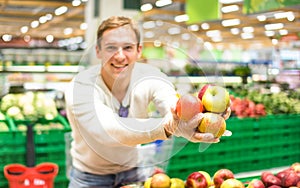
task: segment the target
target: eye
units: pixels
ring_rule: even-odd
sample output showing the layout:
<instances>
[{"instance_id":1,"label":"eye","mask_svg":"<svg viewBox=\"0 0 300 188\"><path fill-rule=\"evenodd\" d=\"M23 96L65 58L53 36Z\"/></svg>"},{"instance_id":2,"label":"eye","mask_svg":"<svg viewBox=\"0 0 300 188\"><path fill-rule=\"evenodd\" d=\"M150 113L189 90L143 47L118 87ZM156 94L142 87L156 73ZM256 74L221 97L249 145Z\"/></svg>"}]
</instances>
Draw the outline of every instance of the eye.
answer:
<instances>
[{"instance_id":1,"label":"eye","mask_svg":"<svg viewBox=\"0 0 300 188\"><path fill-rule=\"evenodd\" d=\"M125 49L123 50L129 51L133 50L134 46L133 45L129 45L122 48Z\"/></svg>"},{"instance_id":2,"label":"eye","mask_svg":"<svg viewBox=\"0 0 300 188\"><path fill-rule=\"evenodd\" d=\"M112 52L117 50L118 48L115 46L108 46L104 49L106 49L106 51Z\"/></svg>"}]
</instances>

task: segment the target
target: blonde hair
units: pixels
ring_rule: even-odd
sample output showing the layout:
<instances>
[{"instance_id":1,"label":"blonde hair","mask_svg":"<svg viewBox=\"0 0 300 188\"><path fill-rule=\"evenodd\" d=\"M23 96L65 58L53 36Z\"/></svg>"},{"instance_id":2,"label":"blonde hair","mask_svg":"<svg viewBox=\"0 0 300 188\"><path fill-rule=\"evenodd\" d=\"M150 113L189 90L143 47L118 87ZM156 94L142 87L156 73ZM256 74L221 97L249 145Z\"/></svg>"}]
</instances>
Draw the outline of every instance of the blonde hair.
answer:
<instances>
[{"instance_id":1,"label":"blonde hair","mask_svg":"<svg viewBox=\"0 0 300 188\"><path fill-rule=\"evenodd\" d=\"M135 34L139 45L140 41L140 32L138 28L136 23L130 18L122 16L113 16L103 21L98 28L97 33L97 44L100 49L100 44L103 33L107 30L114 29L122 26L129 25L132 30L133 30Z\"/></svg>"}]
</instances>

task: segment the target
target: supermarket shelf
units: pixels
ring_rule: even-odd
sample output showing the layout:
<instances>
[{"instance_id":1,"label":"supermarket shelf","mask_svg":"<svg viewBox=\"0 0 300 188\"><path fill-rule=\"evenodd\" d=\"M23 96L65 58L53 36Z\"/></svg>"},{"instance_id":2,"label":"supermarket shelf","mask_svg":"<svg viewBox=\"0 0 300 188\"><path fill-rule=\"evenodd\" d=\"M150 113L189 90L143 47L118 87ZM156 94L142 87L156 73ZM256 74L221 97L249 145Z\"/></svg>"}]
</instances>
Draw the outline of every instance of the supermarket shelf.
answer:
<instances>
[{"instance_id":1,"label":"supermarket shelf","mask_svg":"<svg viewBox=\"0 0 300 188\"><path fill-rule=\"evenodd\" d=\"M238 76L180 76L176 77L174 76L170 76L169 79L172 83L190 84L207 83L212 83L227 84L238 83L242 83L242 78ZM249 83L251 81L251 77L247 77Z\"/></svg>"},{"instance_id":2,"label":"supermarket shelf","mask_svg":"<svg viewBox=\"0 0 300 188\"><path fill-rule=\"evenodd\" d=\"M3 73L14 73L19 72L36 73L76 73L84 69L85 68L84 66L74 65L59 65L41 66L31 66L25 65L27 66L10 66L2 67L1 71L0 72Z\"/></svg>"}]
</instances>

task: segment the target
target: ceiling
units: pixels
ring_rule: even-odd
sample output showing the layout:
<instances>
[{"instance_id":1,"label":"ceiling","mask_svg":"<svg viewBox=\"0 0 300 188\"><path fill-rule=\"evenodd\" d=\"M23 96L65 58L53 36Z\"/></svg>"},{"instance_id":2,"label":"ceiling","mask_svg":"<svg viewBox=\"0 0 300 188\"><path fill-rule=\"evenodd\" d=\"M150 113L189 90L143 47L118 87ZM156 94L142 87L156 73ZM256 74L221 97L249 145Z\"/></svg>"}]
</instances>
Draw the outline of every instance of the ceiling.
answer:
<instances>
[{"instance_id":1,"label":"ceiling","mask_svg":"<svg viewBox=\"0 0 300 188\"><path fill-rule=\"evenodd\" d=\"M14 38L19 38L18 42L23 41L24 35L29 35L33 38L38 39L43 39L49 34L53 35L55 39L65 39L78 36L84 36L84 30L80 29L80 24L84 22L84 3L82 3L78 6L72 6L72 0L0 0L0 35L9 34ZM256 15L249 15L243 14L242 10L243 2L235 3L239 6L239 10L232 13L222 14L220 19L206 22L210 25L209 30L221 30L222 41L214 41L206 35L206 30L192 31L192 32L206 41L216 44L221 44L225 45L234 44L240 45L246 48L259 44L262 46L272 46L271 38L278 38L278 31L275 31L275 36L266 36L264 25L268 23L276 23L280 22L284 24L284 29L288 30L288 37L284 36L285 40L290 40L295 33L297 36L300 31L300 6L296 7L283 8L266 13L268 18L264 21L261 22L257 20ZM152 10L146 11L142 13L142 17L143 21L160 20L186 28L189 27L184 22L178 23L173 20L175 16L184 14L185 4L185 0L173 0L173 4L163 7L158 8L154 6ZM232 18L238 18L241 20L241 24L236 27L242 30L242 28L251 26L255 28L253 32L255 38L242 40L240 34L234 36L230 31L231 27L224 27L220 24L222 20L230 19ZM32 21L37 20L48 13L52 13L54 15L52 19L42 24L36 28L31 28L30 25ZM273 14L277 12L283 12L286 11L292 11L296 17L293 21L289 21L285 18L279 19L275 19ZM64 6L68 7L68 11L64 14L56 17L53 13L59 6ZM29 26L29 30L26 34L22 34L20 30L21 26ZM72 33L68 35L64 34L64 29L68 27L73 29ZM149 2L154 4L156 0L142 0L142 4ZM1 47L9 44L7 43L3 44L3 40L0 40ZM232 4L221 4L222 7L227 6ZM196 23L200 27L202 23Z\"/></svg>"}]
</instances>

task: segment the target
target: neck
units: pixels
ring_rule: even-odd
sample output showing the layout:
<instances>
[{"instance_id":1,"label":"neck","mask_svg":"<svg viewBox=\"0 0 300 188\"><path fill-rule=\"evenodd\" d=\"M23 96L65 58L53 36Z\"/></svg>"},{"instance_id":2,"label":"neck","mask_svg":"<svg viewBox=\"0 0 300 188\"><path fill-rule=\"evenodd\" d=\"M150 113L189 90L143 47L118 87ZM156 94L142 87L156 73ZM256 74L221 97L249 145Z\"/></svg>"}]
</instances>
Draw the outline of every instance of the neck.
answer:
<instances>
[{"instance_id":1,"label":"neck","mask_svg":"<svg viewBox=\"0 0 300 188\"><path fill-rule=\"evenodd\" d=\"M102 71L102 78L105 83L111 92L113 96L117 98L117 100L121 103L125 96L130 82L130 78L129 76L120 78L114 78L114 77L110 75L106 75L108 74L104 72L106 71Z\"/></svg>"}]
</instances>

